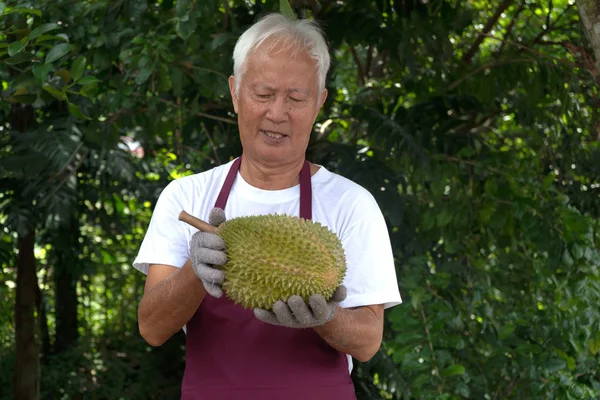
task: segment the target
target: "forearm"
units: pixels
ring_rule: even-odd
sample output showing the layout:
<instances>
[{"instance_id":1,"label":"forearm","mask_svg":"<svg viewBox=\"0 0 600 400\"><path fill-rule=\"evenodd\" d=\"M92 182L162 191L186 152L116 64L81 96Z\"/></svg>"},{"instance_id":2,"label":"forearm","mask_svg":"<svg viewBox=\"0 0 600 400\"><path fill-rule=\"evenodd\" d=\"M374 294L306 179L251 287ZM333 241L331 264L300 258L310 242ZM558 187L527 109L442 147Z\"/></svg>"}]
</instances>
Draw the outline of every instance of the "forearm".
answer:
<instances>
[{"instance_id":1,"label":"forearm","mask_svg":"<svg viewBox=\"0 0 600 400\"><path fill-rule=\"evenodd\" d=\"M185 325L195 313L202 301L206 293L201 281L197 278L189 262L180 269L170 275L144 294L138 309L138 322L141 336L152 346L160 346Z\"/></svg>"},{"instance_id":2,"label":"forearm","mask_svg":"<svg viewBox=\"0 0 600 400\"><path fill-rule=\"evenodd\" d=\"M368 361L378 350L381 344L383 331L382 310L378 310L367 307L361 307L354 309L347 309L338 307L336 312L332 320L323 325L313 328L326 342L338 351L348 354L362 362Z\"/></svg>"}]
</instances>

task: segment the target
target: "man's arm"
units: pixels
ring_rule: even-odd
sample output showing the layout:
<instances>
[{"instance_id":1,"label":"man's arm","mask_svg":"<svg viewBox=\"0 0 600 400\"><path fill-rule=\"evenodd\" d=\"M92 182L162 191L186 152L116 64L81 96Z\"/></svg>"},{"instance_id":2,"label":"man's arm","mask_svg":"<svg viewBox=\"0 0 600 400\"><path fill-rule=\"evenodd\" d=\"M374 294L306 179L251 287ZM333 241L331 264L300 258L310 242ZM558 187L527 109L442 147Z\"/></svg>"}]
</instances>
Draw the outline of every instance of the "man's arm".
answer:
<instances>
[{"instance_id":1,"label":"man's arm","mask_svg":"<svg viewBox=\"0 0 600 400\"><path fill-rule=\"evenodd\" d=\"M373 305L347 309L338 306L333 318L328 322L323 325L319 326L313 328L327 343L337 350L350 355L360 361L365 362L371 359L376 353L381 345L383 334L383 327L384 305Z\"/></svg>"},{"instance_id":2,"label":"man's arm","mask_svg":"<svg viewBox=\"0 0 600 400\"><path fill-rule=\"evenodd\" d=\"M189 261L181 268L165 265L150 265L144 289L144 293L138 308L138 324L140 333L146 342L153 346L160 346L185 325L195 313L206 294L206 292L201 280L197 278L191 266L191 262Z\"/></svg>"}]
</instances>

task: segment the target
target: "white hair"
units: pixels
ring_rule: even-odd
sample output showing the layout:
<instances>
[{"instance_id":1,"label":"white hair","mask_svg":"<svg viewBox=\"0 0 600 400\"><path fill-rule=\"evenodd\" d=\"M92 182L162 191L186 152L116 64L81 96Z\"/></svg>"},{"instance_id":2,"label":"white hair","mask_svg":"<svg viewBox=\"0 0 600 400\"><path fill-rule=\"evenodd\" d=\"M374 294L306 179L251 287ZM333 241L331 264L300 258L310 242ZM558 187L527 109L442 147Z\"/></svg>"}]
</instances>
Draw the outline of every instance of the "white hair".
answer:
<instances>
[{"instance_id":1,"label":"white hair","mask_svg":"<svg viewBox=\"0 0 600 400\"><path fill-rule=\"evenodd\" d=\"M271 49L278 43L283 41L296 50L306 49L311 57L315 60L317 68L319 93L324 89L326 76L330 66L330 55L321 30L315 21L304 19L292 20L279 13L270 13L263 17L240 36L235 46L233 53L234 69L233 73L236 81L236 96L239 96L240 83L247 66L247 57L268 39L272 41Z\"/></svg>"}]
</instances>

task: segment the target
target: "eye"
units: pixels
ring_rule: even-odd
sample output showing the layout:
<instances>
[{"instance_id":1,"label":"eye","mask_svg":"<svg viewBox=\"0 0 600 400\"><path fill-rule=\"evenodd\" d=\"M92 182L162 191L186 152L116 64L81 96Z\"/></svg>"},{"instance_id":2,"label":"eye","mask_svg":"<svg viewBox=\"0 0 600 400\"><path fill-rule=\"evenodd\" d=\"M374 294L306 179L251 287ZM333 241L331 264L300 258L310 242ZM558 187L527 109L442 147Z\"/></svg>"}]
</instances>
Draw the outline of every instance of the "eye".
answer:
<instances>
[{"instance_id":1,"label":"eye","mask_svg":"<svg viewBox=\"0 0 600 400\"><path fill-rule=\"evenodd\" d=\"M304 101L303 99L293 98L295 97L290 97L290 99L294 102L302 102Z\"/></svg>"},{"instance_id":2,"label":"eye","mask_svg":"<svg viewBox=\"0 0 600 400\"><path fill-rule=\"evenodd\" d=\"M270 96L270 94L257 94L256 96L261 99L268 99Z\"/></svg>"}]
</instances>

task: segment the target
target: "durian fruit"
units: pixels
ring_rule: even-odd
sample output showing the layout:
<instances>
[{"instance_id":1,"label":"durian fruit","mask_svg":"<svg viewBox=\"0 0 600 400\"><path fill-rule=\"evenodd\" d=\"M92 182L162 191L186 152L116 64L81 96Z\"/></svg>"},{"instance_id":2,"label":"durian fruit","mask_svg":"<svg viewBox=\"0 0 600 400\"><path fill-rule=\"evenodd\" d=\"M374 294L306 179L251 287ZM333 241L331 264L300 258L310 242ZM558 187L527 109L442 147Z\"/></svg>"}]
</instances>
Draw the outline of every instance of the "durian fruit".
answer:
<instances>
[{"instance_id":1,"label":"durian fruit","mask_svg":"<svg viewBox=\"0 0 600 400\"><path fill-rule=\"evenodd\" d=\"M216 228L182 211L178 218L203 231L217 233L225 242L228 261L222 268L226 274L222 287L228 298L248 309L257 307L271 310L273 304L278 300L287 300L290 295L299 295L307 302L312 294L322 294L327 301L342 282L346 272L346 261L343 247L337 235L320 223L297 217L277 214L237 217L226 221Z\"/></svg>"}]
</instances>

